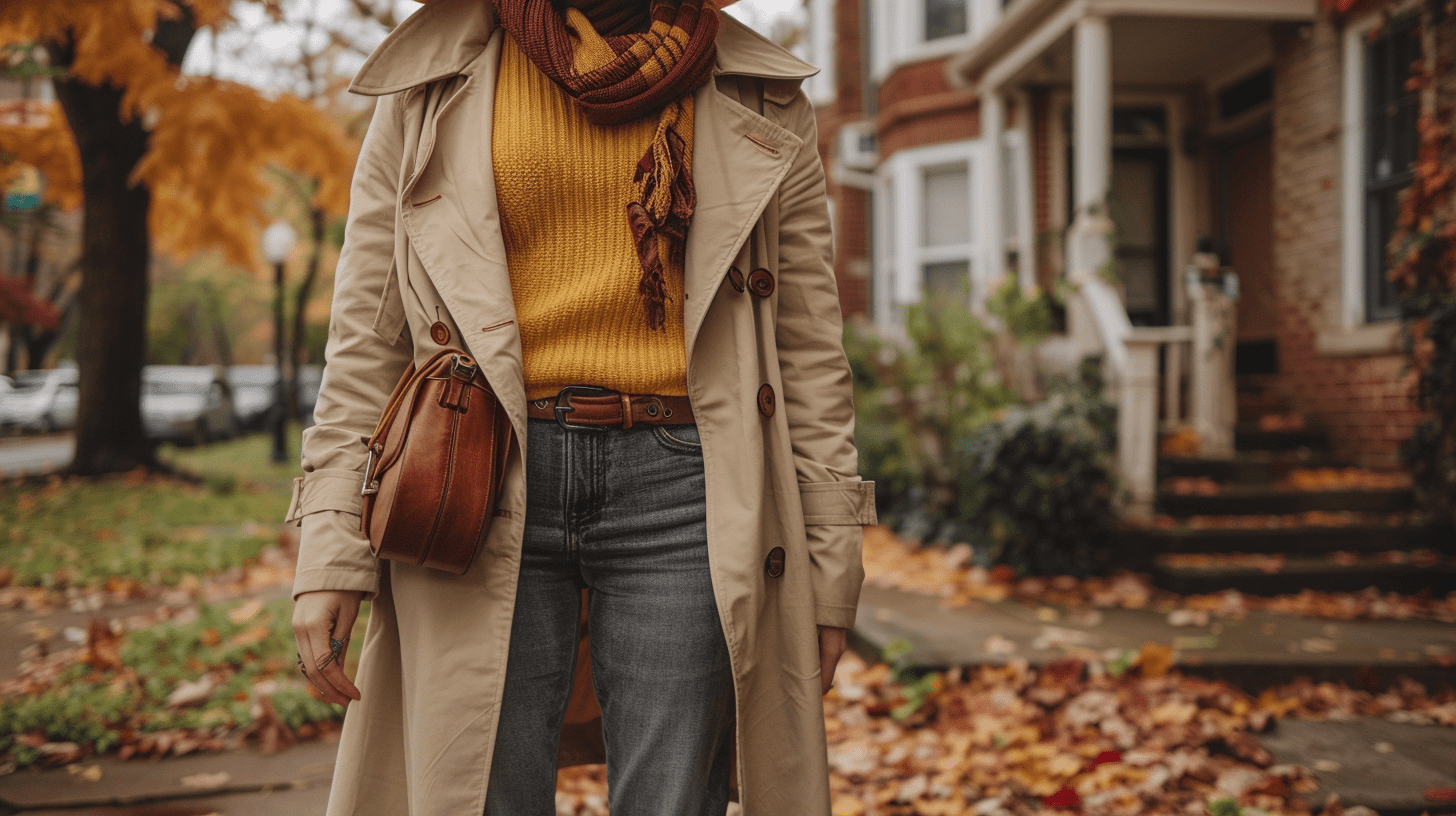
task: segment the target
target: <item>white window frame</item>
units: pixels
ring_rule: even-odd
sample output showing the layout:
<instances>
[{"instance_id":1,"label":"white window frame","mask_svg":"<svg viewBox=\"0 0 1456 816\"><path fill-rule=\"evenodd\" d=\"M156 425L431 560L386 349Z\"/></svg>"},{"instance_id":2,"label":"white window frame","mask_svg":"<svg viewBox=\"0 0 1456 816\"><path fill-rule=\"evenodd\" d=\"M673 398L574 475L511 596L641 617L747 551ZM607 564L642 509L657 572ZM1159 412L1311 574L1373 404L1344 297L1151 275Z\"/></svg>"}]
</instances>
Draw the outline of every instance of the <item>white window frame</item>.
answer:
<instances>
[{"instance_id":1,"label":"white window frame","mask_svg":"<svg viewBox=\"0 0 1456 816\"><path fill-rule=\"evenodd\" d=\"M810 101L817 106L830 106L837 100L837 63L835 49L837 38L837 0L807 0L809 22L803 44L803 57L809 62L819 68L820 72L804 82L804 89Z\"/></svg>"},{"instance_id":2,"label":"white window frame","mask_svg":"<svg viewBox=\"0 0 1456 816\"><path fill-rule=\"evenodd\" d=\"M977 217L977 199L983 189L980 174L990 171L983 158L984 146L980 139L972 139L901 150L882 163L880 167L875 210L876 264L875 287L875 323L890 330L899 328L904 308L922 301L924 295L923 266L929 263L963 261L968 262L972 304L982 302L985 296L984 221ZM924 186L925 172L939 167L965 164L969 175L968 210L971 214L970 241L964 244L936 247L922 247Z\"/></svg>"},{"instance_id":3,"label":"white window frame","mask_svg":"<svg viewBox=\"0 0 1456 816\"><path fill-rule=\"evenodd\" d=\"M871 77L877 82L882 81L899 67L941 57L968 50L999 21L1001 9L999 0L967 0L967 33L927 41L924 36L926 22L924 0L873 0Z\"/></svg>"},{"instance_id":4,"label":"white window frame","mask_svg":"<svg viewBox=\"0 0 1456 816\"><path fill-rule=\"evenodd\" d=\"M1343 33L1342 64L1343 72L1342 242L1341 329L1349 330L1399 323L1391 320L1368 321L1366 317L1365 176L1365 108L1366 44L1370 33L1382 24L1387 13L1404 11L1417 5L1414 0L1409 0L1389 9L1372 12L1347 24Z\"/></svg>"}]
</instances>

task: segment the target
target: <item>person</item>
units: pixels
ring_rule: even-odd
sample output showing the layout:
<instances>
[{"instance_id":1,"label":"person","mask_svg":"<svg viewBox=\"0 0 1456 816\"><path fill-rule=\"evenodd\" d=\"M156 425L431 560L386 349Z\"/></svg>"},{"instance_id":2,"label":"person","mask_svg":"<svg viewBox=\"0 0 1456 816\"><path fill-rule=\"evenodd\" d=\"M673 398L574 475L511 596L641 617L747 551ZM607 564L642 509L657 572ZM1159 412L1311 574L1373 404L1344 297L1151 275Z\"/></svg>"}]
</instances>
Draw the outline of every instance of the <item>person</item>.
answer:
<instances>
[{"instance_id":1,"label":"person","mask_svg":"<svg viewBox=\"0 0 1456 816\"><path fill-rule=\"evenodd\" d=\"M620 816L722 816L734 793L745 816L830 813L823 704L858 604L862 526L874 522L873 485L858 478L850 374L843 349L824 180L812 108L798 86L814 69L701 0L433 0L404 22L363 65L352 89L379 99L359 160L334 296L323 381L288 519L301 525L294 622L301 668L325 700L348 705L327 813L333 816L551 815L558 764L606 757L611 812ZM494 520L473 564L463 577L372 557L359 522L364 443L402 371L452 346L473 354L516 432ZM355 686L342 669L362 600L372 600Z\"/></svg>"}]
</instances>

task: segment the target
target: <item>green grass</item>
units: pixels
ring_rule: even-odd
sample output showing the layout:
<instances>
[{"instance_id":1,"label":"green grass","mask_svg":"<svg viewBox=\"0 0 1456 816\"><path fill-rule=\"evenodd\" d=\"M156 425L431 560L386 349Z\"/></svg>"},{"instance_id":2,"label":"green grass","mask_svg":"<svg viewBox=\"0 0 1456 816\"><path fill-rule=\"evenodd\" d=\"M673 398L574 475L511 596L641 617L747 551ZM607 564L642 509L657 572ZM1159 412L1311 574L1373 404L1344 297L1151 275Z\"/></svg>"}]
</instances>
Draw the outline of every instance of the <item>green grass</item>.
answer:
<instances>
[{"instance_id":1,"label":"green grass","mask_svg":"<svg viewBox=\"0 0 1456 816\"><path fill-rule=\"evenodd\" d=\"M47 689L0 700L0 759L7 758L22 767L45 759L40 751L16 740L19 735L38 735L51 742L74 742L87 752L103 753L154 732L178 729L215 735L252 726L256 683L277 679L282 684L268 695L281 720L293 730L304 724L340 719L344 709L311 697L295 670L295 644L290 624L291 602L280 599L236 618L228 613L244 605L202 605L196 619L184 624L166 624L126 634L119 645L120 668L100 670L79 662L66 668ZM207 698L187 708L168 707L167 699L182 682L195 681L207 674L217 682Z\"/></svg>"},{"instance_id":2,"label":"green grass","mask_svg":"<svg viewBox=\"0 0 1456 816\"><path fill-rule=\"evenodd\" d=\"M291 479L299 473L297 461L298 433L290 433L290 462L276 466L270 461L271 439L263 433L221 444L189 449L165 447L159 452L163 462L201 477L200 485L173 478L56 479L46 484L21 481L0 482L0 570L9 570L9 583L26 586L100 586L111 578L163 584L175 583L185 574L203 575L242 565L277 538L271 527L280 524L287 508ZM253 528L248 521L270 526Z\"/></svg>"}]
</instances>

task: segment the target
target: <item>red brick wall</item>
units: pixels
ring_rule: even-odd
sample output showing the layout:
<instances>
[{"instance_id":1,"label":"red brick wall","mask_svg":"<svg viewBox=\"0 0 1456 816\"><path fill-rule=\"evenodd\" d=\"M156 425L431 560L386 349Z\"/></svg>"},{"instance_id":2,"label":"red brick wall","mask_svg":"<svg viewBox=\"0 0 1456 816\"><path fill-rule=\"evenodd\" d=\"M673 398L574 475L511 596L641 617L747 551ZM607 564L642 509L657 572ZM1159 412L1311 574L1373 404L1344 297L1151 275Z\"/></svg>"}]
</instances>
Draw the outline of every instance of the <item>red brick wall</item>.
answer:
<instances>
[{"instance_id":1,"label":"red brick wall","mask_svg":"<svg viewBox=\"0 0 1456 816\"><path fill-rule=\"evenodd\" d=\"M899 150L944 142L975 138L979 135L978 103L974 93L964 90L951 90L946 79L945 60L934 60L899 68L886 78L880 89L881 106L877 120L882 157L889 157Z\"/></svg>"},{"instance_id":2,"label":"red brick wall","mask_svg":"<svg viewBox=\"0 0 1456 816\"><path fill-rule=\"evenodd\" d=\"M1281 373L1278 388L1296 410L1330 431L1337 453L1371 465L1393 465L1400 441L1408 437L1419 416L1412 403L1404 358L1398 354L1335 358L1319 353L1316 346L1317 333L1339 331L1343 295L1341 229L1342 195L1342 98L1341 31L1327 19L1298 32L1289 32L1276 44L1274 138L1275 265L1280 316L1278 334Z\"/></svg>"},{"instance_id":3,"label":"red brick wall","mask_svg":"<svg viewBox=\"0 0 1456 816\"><path fill-rule=\"evenodd\" d=\"M835 268L842 310L846 317L867 316L870 310L870 281L866 273L871 252L869 231L868 196L864 191L838 185L831 176L829 180L829 195L835 206ZM861 33L859 0L839 0L836 5L836 97L832 104L818 107L819 150L826 168L832 168L837 149L836 141L842 125L863 119L864 88L860 66Z\"/></svg>"}]
</instances>

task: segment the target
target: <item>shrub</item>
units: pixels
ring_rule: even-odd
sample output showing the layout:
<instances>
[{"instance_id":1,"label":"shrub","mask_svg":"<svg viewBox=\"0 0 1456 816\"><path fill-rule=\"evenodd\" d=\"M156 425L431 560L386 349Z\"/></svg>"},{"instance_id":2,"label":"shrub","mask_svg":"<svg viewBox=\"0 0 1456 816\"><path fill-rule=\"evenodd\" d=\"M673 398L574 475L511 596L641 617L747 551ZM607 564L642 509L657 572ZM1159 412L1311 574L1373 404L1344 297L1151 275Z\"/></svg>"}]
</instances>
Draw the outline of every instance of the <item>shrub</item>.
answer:
<instances>
[{"instance_id":1,"label":"shrub","mask_svg":"<svg viewBox=\"0 0 1456 816\"><path fill-rule=\"evenodd\" d=\"M850 327L844 340L854 376L862 473L877 482L876 500L883 521L904 538L934 544L971 542L981 563L1001 562L1024 572L1086 572L1094 569L1112 523L1112 480L1107 462L1116 410L1100 396L1099 366L1087 364L1080 382L1053 385L1050 397L1032 407L1020 407L998 373L995 347L1024 341L1014 330L1041 337L1046 332L1045 305L1019 303L1003 290L994 309L1004 329L999 337L954 297L908 309L904 343L887 342Z\"/></svg>"},{"instance_id":2,"label":"shrub","mask_svg":"<svg viewBox=\"0 0 1456 816\"><path fill-rule=\"evenodd\" d=\"M1115 410L1101 395L1100 378L1089 376L1097 366L1088 364L1081 383L1060 385L1048 400L1032 407L1010 410L1004 419L984 424L958 451L960 499L956 518L983 560L1007 564L1022 573L1086 575L1103 567L1105 548L1113 522L1113 480L1108 463L1108 446L1112 439Z\"/></svg>"}]
</instances>

